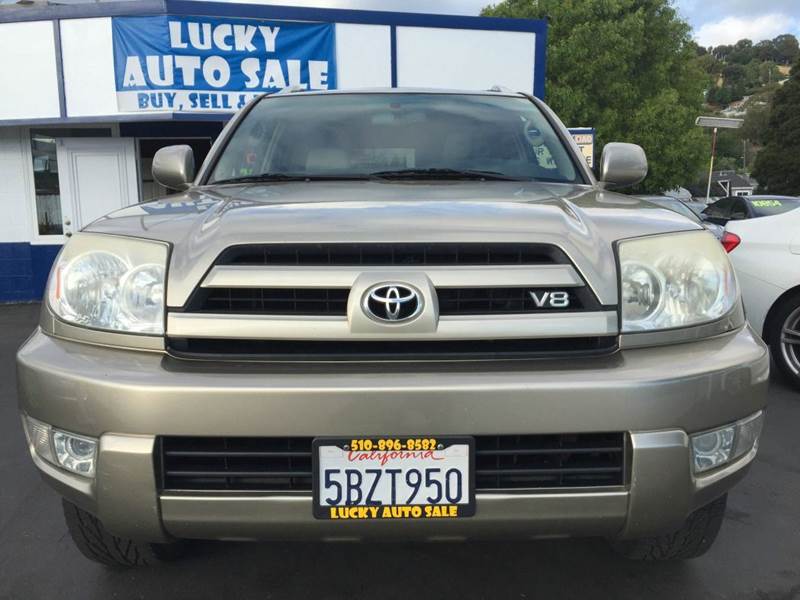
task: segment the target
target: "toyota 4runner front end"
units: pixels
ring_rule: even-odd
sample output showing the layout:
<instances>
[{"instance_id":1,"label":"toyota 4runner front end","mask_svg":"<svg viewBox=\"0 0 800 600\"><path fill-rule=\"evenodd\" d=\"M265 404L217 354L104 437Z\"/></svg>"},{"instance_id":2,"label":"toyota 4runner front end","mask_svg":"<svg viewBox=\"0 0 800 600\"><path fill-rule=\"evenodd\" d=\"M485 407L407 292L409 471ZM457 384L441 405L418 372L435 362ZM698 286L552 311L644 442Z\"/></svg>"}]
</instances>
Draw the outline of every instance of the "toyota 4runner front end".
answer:
<instances>
[{"instance_id":1,"label":"toyota 4runner front end","mask_svg":"<svg viewBox=\"0 0 800 600\"><path fill-rule=\"evenodd\" d=\"M189 147L163 148L154 160L154 174L168 187L186 189L181 195L124 209L95 222L69 241L54 264L39 326L17 355L20 406L33 460L47 481L62 495L69 529L83 554L107 564L138 564L171 556L183 538L364 540L385 538L462 539L481 537L604 536L626 555L638 558L689 558L709 548L721 524L727 494L757 454L768 376L768 352L745 321L734 273L720 244L708 233L676 213L607 189L639 182L646 174L645 154L636 145L608 144L597 181L559 120L542 102L516 93L385 91L281 94L255 100L229 123L196 177Z\"/></svg>"}]
</instances>

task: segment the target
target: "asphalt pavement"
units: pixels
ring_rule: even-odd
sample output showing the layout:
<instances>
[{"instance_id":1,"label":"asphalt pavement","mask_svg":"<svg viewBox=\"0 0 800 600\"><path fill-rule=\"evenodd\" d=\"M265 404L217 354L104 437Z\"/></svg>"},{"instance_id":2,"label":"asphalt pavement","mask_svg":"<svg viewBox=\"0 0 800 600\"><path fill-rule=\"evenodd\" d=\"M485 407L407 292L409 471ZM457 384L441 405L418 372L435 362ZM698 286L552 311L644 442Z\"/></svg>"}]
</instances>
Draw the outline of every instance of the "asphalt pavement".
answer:
<instances>
[{"instance_id":1,"label":"asphalt pavement","mask_svg":"<svg viewBox=\"0 0 800 600\"><path fill-rule=\"evenodd\" d=\"M200 542L191 544L188 557L173 565L139 570L111 570L85 560L73 546L63 521L59 497L41 481L29 459L17 411L14 353L35 326L39 305L0 306L0 599L36 600L41 599L183 598L202 599L289 598L337 599L486 599L581 598L691 599L744 598L790 600L800 596L800 394L774 381L760 453L746 480L730 494L726 519L716 544L705 557L684 563L633 563L617 557L602 540L588 539L510 542L402 544L294 543L273 544Z\"/></svg>"}]
</instances>

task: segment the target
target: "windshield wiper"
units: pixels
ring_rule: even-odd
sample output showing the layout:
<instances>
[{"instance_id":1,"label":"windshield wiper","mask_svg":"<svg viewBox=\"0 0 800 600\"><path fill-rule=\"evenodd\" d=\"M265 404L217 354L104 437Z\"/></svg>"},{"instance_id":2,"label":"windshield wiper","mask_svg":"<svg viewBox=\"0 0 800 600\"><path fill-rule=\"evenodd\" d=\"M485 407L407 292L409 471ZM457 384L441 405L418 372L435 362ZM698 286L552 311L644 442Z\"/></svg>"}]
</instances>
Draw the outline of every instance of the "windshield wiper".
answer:
<instances>
[{"instance_id":1,"label":"windshield wiper","mask_svg":"<svg viewBox=\"0 0 800 600\"><path fill-rule=\"evenodd\" d=\"M236 177L208 182L213 185L245 183L307 181L337 181L375 179L443 179L456 180L460 179L483 180L522 181L526 179L510 176L496 171L468 170L463 170L444 168L426 168L424 169L410 169L378 171L368 174L325 175L317 174L266 173Z\"/></svg>"},{"instance_id":2,"label":"windshield wiper","mask_svg":"<svg viewBox=\"0 0 800 600\"><path fill-rule=\"evenodd\" d=\"M473 170L462 170L446 168L411 168L407 169L379 171L370 174L370 178L387 179L472 179L493 180L516 181L523 181L524 179L493 171Z\"/></svg>"},{"instance_id":3,"label":"windshield wiper","mask_svg":"<svg viewBox=\"0 0 800 600\"><path fill-rule=\"evenodd\" d=\"M349 180L363 180L368 178L366 176L358 175L313 175L297 174L275 173L264 173L256 175L250 175L212 181L208 183L214 185L244 183L273 182L310 181L326 181Z\"/></svg>"}]
</instances>

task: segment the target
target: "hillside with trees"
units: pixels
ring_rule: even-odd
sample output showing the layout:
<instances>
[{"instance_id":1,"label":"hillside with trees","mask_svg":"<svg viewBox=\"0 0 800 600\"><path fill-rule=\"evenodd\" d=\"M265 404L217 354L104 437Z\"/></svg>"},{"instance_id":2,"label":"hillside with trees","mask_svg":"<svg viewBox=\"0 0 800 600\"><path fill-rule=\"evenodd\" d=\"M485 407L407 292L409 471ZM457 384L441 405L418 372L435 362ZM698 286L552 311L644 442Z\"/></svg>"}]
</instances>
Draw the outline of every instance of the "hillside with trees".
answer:
<instances>
[{"instance_id":1,"label":"hillside with trees","mask_svg":"<svg viewBox=\"0 0 800 600\"><path fill-rule=\"evenodd\" d=\"M779 184L761 153L763 147L770 142L772 159L777 159L776 149L781 143L773 106L779 97L791 96L790 91L794 89L796 76L789 80L791 65L800 60L800 45L795 35L786 34L754 43L747 38L734 44L707 48L696 48L698 62L706 74L706 113L744 118L744 126L737 130L720 130L717 147L716 170L733 170L747 174L751 172L760 185L759 191L774 191L779 188L788 193L791 186L785 183ZM696 186L705 180L702 175L695 182ZM771 184L761 178L771 178ZM800 107L794 104L795 112ZM794 193L800 192L795 186Z\"/></svg>"},{"instance_id":2,"label":"hillside with trees","mask_svg":"<svg viewBox=\"0 0 800 600\"><path fill-rule=\"evenodd\" d=\"M800 156L800 60L793 69L790 80L775 92L767 125L762 134L764 145L756 160L753 175L759 181L760 191L767 193L795 195L800 194L800 168L798 168L798 156Z\"/></svg>"},{"instance_id":3,"label":"hillside with trees","mask_svg":"<svg viewBox=\"0 0 800 600\"><path fill-rule=\"evenodd\" d=\"M800 58L800 45L795 35L785 34L770 40L765 40L755 43L749 39L743 39L731 45L724 45L708 48L697 46L698 62L708 76L706 100L711 105L725 107L732 103L774 87L788 77L790 66Z\"/></svg>"}]
</instances>

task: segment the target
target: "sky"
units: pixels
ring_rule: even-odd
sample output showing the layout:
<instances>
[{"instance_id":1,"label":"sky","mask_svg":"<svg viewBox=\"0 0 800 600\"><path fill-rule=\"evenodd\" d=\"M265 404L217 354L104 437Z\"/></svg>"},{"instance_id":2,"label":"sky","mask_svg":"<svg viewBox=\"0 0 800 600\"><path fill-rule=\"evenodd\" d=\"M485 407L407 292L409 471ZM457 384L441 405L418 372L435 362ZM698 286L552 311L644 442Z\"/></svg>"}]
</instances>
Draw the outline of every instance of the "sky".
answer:
<instances>
[{"instance_id":1,"label":"sky","mask_svg":"<svg viewBox=\"0 0 800 600\"><path fill-rule=\"evenodd\" d=\"M693 27L696 39L702 46L711 46L733 43L743 38L749 38L755 42L765 39L771 39L783 33L791 33L800 36L800 0L677 0L676 5L681 13Z\"/></svg>"},{"instance_id":2,"label":"sky","mask_svg":"<svg viewBox=\"0 0 800 600\"><path fill-rule=\"evenodd\" d=\"M765 39L771 39L782 33L792 33L800 37L800 0L672 0L680 13L693 27L696 41L705 47L732 43L747 37L755 42ZM272 4L279 4L381 10L473 15L477 15L485 5L500 0L271 0Z\"/></svg>"}]
</instances>

